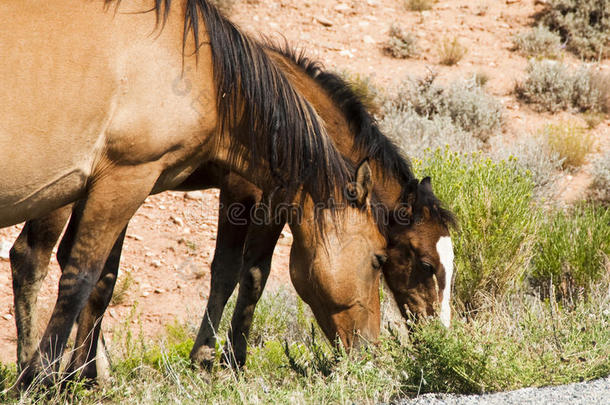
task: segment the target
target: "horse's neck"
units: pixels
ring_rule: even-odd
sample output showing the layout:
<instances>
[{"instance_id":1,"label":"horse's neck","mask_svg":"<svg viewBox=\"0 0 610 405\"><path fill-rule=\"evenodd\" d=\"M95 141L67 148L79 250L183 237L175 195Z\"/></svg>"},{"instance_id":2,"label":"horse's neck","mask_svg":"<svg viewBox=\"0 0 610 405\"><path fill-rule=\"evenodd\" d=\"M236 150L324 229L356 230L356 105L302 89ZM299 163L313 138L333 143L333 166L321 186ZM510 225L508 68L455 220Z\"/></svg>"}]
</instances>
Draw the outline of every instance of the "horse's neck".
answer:
<instances>
[{"instance_id":1,"label":"horse's neck","mask_svg":"<svg viewBox=\"0 0 610 405\"><path fill-rule=\"evenodd\" d=\"M355 147L355 135L344 113L328 93L316 80L311 77L289 57L272 51L269 55L275 60L294 86L308 101L316 110L326 124L328 134L338 151L355 165L370 157L361 148ZM375 190L378 197L389 207L399 203L402 188L398 180L390 176L386 176L386 171L379 162L371 159L370 164L374 174Z\"/></svg>"}]
</instances>

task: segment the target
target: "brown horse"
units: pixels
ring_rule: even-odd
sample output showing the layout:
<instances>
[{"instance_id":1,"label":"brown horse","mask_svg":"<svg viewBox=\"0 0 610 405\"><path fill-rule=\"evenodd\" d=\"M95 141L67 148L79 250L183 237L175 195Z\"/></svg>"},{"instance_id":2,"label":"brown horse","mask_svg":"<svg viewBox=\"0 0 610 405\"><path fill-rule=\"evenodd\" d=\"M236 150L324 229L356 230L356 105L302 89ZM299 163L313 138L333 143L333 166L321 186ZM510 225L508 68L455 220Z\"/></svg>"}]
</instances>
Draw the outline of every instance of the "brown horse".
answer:
<instances>
[{"instance_id":1,"label":"brown horse","mask_svg":"<svg viewBox=\"0 0 610 405\"><path fill-rule=\"evenodd\" d=\"M341 79L320 69L316 64L287 50L268 49L269 53L291 81L315 108L328 124L329 134L343 153L354 162L368 156L382 183L377 182L373 195L382 208L378 221L385 233L389 246L389 260L383 271L403 315L432 315L436 304L442 304L441 319L448 326L450 317L449 304L452 263L452 253L447 228L452 219L432 193L429 181L417 182L412 174L407 163L393 144L380 133L370 115ZM209 352L215 345L215 333L225 304L240 278L240 288L237 305L233 317L230 337L237 364L243 364L246 356L246 341L255 306L268 276L272 252L282 227L282 223L260 226L252 224L248 215L250 207L260 200L261 191L235 174L220 174L215 181L207 174L210 170L204 170L204 176L193 175L180 187L188 189L221 187L221 210L216 253L212 266L212 283L209 303L191 357L197 363L209 363ZM313 274L302 268L316 262L295 242L291 263L291 275L298 292L311 306L318 321L330 340L338 334L348 347L354 338L353 329L341 327L354 321L338 310L350 299L358 298L362 302L351 302L349 306L362 306L373 312L378 280L373 279L366 292L350 272L337 275L322 266L313 266ZM96 350L89 350L96 340L85 342L84 337L96 337L97 333L90 333L92 326L104 311L90 304L92 315L82 315L76 345L85 349L74 366L81 367ZM39 256L47 259L69 213L55 227L54 236L45 244L47 253ZM229 219L225 209L238 202L243 205L242 217ZM25 229L17 243L25 247L29 238ZM107 293L97 301L107 303L111 296ZM88 362L91 372L83 373L92 377L95 368ZM14 275L34 273L20 270ZM30 257L38 257L30 249ZM243 262L241 278L238 273ZM243 260L234 260L243 254ZM90 323L82 322L84 316ZM344 282L337 282L337 276Z\"/></svg>"},{"instance_id":2,"label":"brown horse","mask_svg":"<svg viewBox=\"0 0 610 405\"><path fill-rule=\"evenodd\" d=\"M357 177L329 140L319 116L258 44L240 32L205 0L156 1L157 15L138 12L150 9L150 1L132 1L130 7L111 14L103 7L111 1L67 1L41 2L8 0L0 3L2 50L0 68L2 125L0 129L0 227L45 216L78 200L70 224L72 239L64 257L57 301L41 342L26 364L21 381L26 386L39 374L50 383L74 321L86 304L96 283L107 283L104 267L114 245L119 244L129 219L149 194L175 188L208 161L247 179L273 197L272 202L294 201L303 214L302 222L288 220L301 247L326 265L372 272L385 243L373 219L368 201L373 181L368 163L360 166ZM195 98L176 91L176 84L190 86ZM355 192L348 201L343 192L356 177ZM163 21L163 29L151 36L155 21Z\"/></svg>"}]
</instances>

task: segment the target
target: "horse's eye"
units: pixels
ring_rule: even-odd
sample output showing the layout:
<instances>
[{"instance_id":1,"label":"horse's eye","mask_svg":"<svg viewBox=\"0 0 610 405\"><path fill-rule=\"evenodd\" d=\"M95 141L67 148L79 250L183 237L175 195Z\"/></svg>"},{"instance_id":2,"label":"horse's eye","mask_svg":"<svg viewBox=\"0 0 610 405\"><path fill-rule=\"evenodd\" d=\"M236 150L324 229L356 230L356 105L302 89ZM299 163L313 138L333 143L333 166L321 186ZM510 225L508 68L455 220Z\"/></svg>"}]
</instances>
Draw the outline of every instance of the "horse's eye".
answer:
<instances>
[{"instance_id":1,"label":"horse's eye","mask_svg":"<svg viewBox=\"0 0 610 405\"><path fill-rule=\"evenodd\" d=\"M373 258L373 260L372 264L373 268L377 269L377 270L381 269L387 260L387 256L383 254L375 254Z\"/></svg>"},{"instance_id":2,"label":"horse's eye","mask_svg":"<svg viewBox=\"0 0 610 405\"><path fill-rule=\"evenodd\" d=\"M435 269L434 266L429 263L425 262L422 262L422 268L427 272L431 274L433 274L435 273Z\"/></svg>"}]
</instances>

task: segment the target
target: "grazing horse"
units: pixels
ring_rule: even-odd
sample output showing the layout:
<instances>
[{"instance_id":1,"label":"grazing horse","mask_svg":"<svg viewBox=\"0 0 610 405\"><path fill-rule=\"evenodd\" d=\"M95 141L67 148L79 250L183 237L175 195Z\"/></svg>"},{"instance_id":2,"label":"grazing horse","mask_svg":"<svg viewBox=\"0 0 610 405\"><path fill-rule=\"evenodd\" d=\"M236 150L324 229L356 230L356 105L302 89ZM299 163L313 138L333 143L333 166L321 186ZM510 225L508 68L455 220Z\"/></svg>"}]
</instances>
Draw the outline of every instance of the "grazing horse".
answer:
<instances>
[{"instance_id":1,"label":"grazing horse","mask_svg":"<svg viewBox=\"0 0 610 405\"><path fill-rule=\"evenodd\" d=\"M0 227L47 216L66 205L77 202L69 224L71 240L64 256L57 301L39 345L27 361L19 383L26 387L37 377L50 384L74 322L89 299L97 283L106 283L105 264L114 246L121 243L127 223L148 195L177 187L206 162L240 175L257 186L275 203L292 202L303 212L301 221L288 220L302 249L337 272L344 266L369 275L386 244L371 215L372 173L366 161L357 170L336 151L319 116L262 48L221 16L207 0L155 1L158 13L140 13L150 9L151 1L131 1L129 6L110 14L105 7L113 1L54 1L8 0L0 3L1 26L0 91ZM151 36L154 26L162 23L163 29ZM190 96L178 90L188 87ZM345 196L345 190L356 190Z\"/></svg>"},{"instance_id":2,"label":"grazing horse","mask_svg":"<svg viewBox=\"0 0 610 405\"><path fill-rule=\"evenodd\" d=\"M327 124L329 134L341 152L355 162L367 157L374 170L375 185L372 196L378 209L377 220L386 238L388 262L383 266L383 273L404 317L435 314L435 306L439 304L442 323L449 325L452 270L452 252L448 229L454 220L432 193L429 179L417 181L399 150L378 129L373 119L346 83L337 76L321 69L319 65L290 50L268 47L267 52L294 85L316 109ZM239 279L240 286L238 298L231 325L230 339L236 364L244 364L246 356L246 342L255 306L262 292L269 273L271 256L283 224L254 225L248 215L250 208L261 199L261 190L236 174L219 171L214 179L208 169L196 172L178 187L182 189L221 187L221 205L216 252L212 265L212 277L210 298L191 356L194 362L209 365L211 349L215 348L215 334L225 305ZM332 340L338 335L348 348L356 336L340 326L354 322L338 309L347 306L368 306L368 311L373 311L378 282L374 277L367 294L363 293L362 281L352 276L352 271L340 274L316 263L299 244L295 242L291 255L291 277L298 292L309 305L328 338ZM18 241L19 251L29 252L29 258L40 257L30 271L17 270L14 274L38 274L43 271L51 251L69 214L67 209L56 222L51 218L32 222L32 226L44 230L48 236L36 250L26 226ZM100 319L103 309L91 303L80 318L75 367L85 367L84 375L93 376L95 372L93 360ZM229 221L226 209L236 202L244 205L243 216L236 221ZM98 301L107 304L111 296L106 292ZM380 256L376 265L383 264L384 258ZM98 325L95 333L91 333L92 325Z\"/></svg>"}]
</instances>

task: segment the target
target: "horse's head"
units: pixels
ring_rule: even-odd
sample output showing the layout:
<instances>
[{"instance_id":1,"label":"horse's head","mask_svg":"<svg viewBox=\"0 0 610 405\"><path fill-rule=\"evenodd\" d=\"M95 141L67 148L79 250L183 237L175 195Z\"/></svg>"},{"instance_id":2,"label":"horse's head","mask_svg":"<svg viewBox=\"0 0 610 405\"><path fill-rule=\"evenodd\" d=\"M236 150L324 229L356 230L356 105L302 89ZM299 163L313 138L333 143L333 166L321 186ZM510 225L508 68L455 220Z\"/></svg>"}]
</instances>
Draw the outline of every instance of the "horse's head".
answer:
<instances>
[{"instance_id":1,"label":"horse's head","mask_svg":"<svg viewBox=\"0 0 610 405\"><path fill-rule=\"evenodd\" d=\"M450 212L442 208L439 200L434 196L429 178L425 178L420 182L413 180L404 196L403 201L390 215L387 233L388 241L388 259L383 268L384 277L404 318L436 315L440 306L440 317L443 324L449 328L451 317L450 302L453 273L453 249L448 227L455 222Z\"/></svg>"},{"instance_id":2,"label":"horse's head","mask_svg":"<svg viewBox=\"0 0 610 405\"><path fill-rule=\"evenodd\" d=\"M319 324L328 338L333 341L338 337L346 348L356 345L360 336L367 340L376 340L379 334L380 318L379 284L382 267L386 259L385 253L386 243L373 217L370 202L372 190L372 181L371 170L368 163L364 163L357 169L356 182L351 184L348 191L350 203L343 209L339 209L333 214L326 212L319 214L327 216L319 228L312 222L304 222L295 233L291 252L290 271L292 282L302 299L309 304Z\"/></svg>"}]
</instances>

